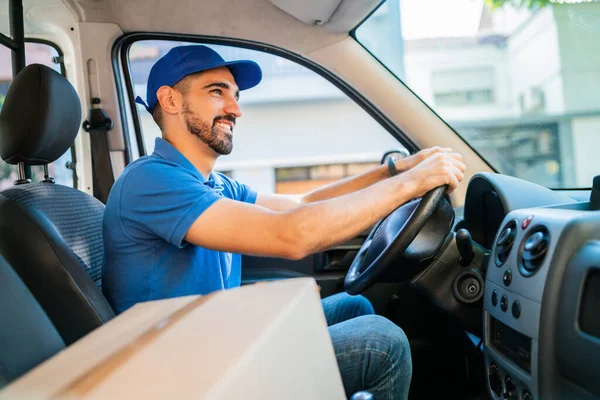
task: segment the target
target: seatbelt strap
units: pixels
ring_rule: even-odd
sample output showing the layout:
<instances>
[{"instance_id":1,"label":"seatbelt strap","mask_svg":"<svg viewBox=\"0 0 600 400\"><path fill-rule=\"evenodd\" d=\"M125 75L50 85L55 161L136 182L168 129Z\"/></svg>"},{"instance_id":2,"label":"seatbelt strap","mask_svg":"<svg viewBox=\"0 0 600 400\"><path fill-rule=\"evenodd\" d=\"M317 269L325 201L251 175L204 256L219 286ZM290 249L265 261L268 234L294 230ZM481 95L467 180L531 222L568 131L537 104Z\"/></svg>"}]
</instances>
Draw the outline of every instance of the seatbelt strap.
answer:
<instances>
[{"instance_id":1,"label":"seatbelt strap","mask_svg":"<svg viewBox=\"0 0 600 400\"><path fill-rule=\"evenodd\" d=\"M92 106L88 118L83 124L83 129L90 134L93 176L93 190L94 196L103 203L106 204L110 190L114 182L114 177L110 155L110 151L108 143L108 133L113 127L113 122L101 108L94 107L101 103L99 98L92 98L91 102Z\"/></svg>"}]
</instances>

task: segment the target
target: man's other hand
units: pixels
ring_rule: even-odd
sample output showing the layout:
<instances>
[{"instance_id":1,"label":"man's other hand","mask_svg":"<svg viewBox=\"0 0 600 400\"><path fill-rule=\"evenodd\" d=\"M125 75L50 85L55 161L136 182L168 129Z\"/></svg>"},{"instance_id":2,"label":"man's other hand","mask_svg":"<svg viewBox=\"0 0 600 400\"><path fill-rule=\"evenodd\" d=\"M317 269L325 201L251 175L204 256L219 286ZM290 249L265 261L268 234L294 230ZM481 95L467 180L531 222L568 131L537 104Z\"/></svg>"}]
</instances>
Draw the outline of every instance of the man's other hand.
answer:
<instances>
[{"instance_id":1,"label":"man's other hand","mask_svg":"<svg viewBox=\"0 0 600 400\"><path fill-rule=\"evenodd\" d=\"M399 172L407 171L414 167L426 159L437 153L448 153L452 152L452 148L442 148L437 146L430 148L424 149L410 156L400 160L396 161L396 167Z\"/></svg>"},{"instance_id":2,"label":"man's other hand","mask_svg":"<svg viewBox=\"0 0 600 400\"><path fill-rule=\"evenodd\" d=\"M414 198L421 197L431 190L444 185L448 185L448 193L454 191L459 184L464 178L465 165L462 161L462 156L458 153L436 151L414 167L402 174L397 176L398 179L402 179L411 186L415 194Z\"/></svg>"}]
</instances>

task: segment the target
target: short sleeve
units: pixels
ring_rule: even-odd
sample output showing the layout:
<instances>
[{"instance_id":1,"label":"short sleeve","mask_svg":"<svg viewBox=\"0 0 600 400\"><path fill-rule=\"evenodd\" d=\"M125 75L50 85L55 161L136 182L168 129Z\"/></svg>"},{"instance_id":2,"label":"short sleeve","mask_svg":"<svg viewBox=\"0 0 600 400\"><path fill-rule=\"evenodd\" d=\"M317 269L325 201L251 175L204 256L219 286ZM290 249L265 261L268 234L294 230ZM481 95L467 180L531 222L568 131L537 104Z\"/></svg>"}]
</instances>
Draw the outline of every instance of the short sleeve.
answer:
<instances>
[{"instance_id":1,"label":"short sleeve","mask_svg":"<svg viewBox=\"0 0 600 400\"><path fill-rule=\"evenodd\" d=\"M184 238L191 226L202 213L218 200L222 198L215 190L201 182L190 170L165 163L146 163L138 166L129 171L121 187L120 206L120 215L126 232L132 236L143 237L144 232L157 236L174 245L180 247L184 246Z\"/></svg>"},{"instance_id":2,"label":"short sleeve","mask_svg":"<svg viewBox=\"0 0 600 400\"><path fill-rule=\"evenodd\" d=\"M222 182L225 189L229 192L228 194L230 198L239 201L252 204L256 203L257 192L252 189L248 186L226 176L226 175L216 172L218 173L214 173L219 177Z\"/></svg>"}]
</instances>

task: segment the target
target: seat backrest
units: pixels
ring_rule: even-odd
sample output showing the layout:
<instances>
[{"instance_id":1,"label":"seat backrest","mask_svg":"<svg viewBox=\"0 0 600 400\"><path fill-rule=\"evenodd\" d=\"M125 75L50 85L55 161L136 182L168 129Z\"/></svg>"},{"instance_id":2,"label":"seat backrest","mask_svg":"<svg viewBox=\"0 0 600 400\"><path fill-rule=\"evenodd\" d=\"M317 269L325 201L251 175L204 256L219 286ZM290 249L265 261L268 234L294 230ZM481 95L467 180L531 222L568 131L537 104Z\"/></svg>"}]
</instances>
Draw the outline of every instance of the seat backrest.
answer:
<instances>
[{"instance_id":1,"label":"seat backrest","mask_svg":"<svg viewBox=\"0 0 600 400\"><path fill-rule=\"evenodd\" d=\"M31 208L30 218L36 219L34 209L51 223L60 237L72 251L78 264L86 271L101 291L101 285L102 267L104 254L103 247L102 224L104 205L96 199L75 189L62 185L43 183L34 183L12 187L2 192L1 195L25 208ZM23 216L16 217L14 214L5 216L5 220L16 225L23 220ZM39 220L38 225L43 224Z\"/></svg>"},{"instance_id":2,"label":"seat backrest","mask_svg":"<svg viewBox=\"0 0 600 400\"><path fill-rule=\"evenodd\" d=\"M48 182L18 184L0 194L0 251L25 283L53 323L67 345L114 317L114 312L101 292L101 273L103 258L102 220L104 205L96 199L76 189ZM81 106L77 94L71 85L62 75L43 65L32 64L21 71L15 78L6 96L0 115L0 155L7 163L16 164L43 165L53 162L66 152L72 144L81 124Z\"/></svg>"},{"instance_id":3,"label":"seat backrest","mask_svg":"<svg viewBox=\"0 0 600 400\"><path fill-rule=\"evenodd\" d=\"M0 389L48 358L62 350L65 346L57 331L31 293L6 261L0 255Z\"/></svg>"}]
</instances>

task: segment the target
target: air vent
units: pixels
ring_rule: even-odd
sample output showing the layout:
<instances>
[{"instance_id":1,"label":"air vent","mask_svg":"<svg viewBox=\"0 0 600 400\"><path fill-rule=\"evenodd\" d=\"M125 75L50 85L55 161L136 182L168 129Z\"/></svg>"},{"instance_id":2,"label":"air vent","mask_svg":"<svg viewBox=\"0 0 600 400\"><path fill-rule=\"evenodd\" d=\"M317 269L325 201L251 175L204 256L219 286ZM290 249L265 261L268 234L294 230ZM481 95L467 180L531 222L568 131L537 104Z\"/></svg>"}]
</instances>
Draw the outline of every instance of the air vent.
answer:
<instances>
[{"instance_id":1,"label":"air vent","mask_svg":"<svg viewBox=\"0 0 600 400\"><path fill-rule=\"evenodd\" d=\"M550 244L550 236L547 228L543 226L539 226L531 229L527 236L525 236L521 244L519 252L519 269L522 275L527 276L533 275L539 268L542 264L548 251Z\"/></svg>"},{"instance_id":2,"label":"air vent","mask_svg":"<svg viewBox=\"0 0 600 400\"><path fill-rule=\"evenodd\" d=\"M515 220L512 220L503 227L499 236L496 242L495 250L495 262L498 267L502 266L506 261L508 257L516 236L517 230L517 224Z\"/></svg>"}]
</instances>

